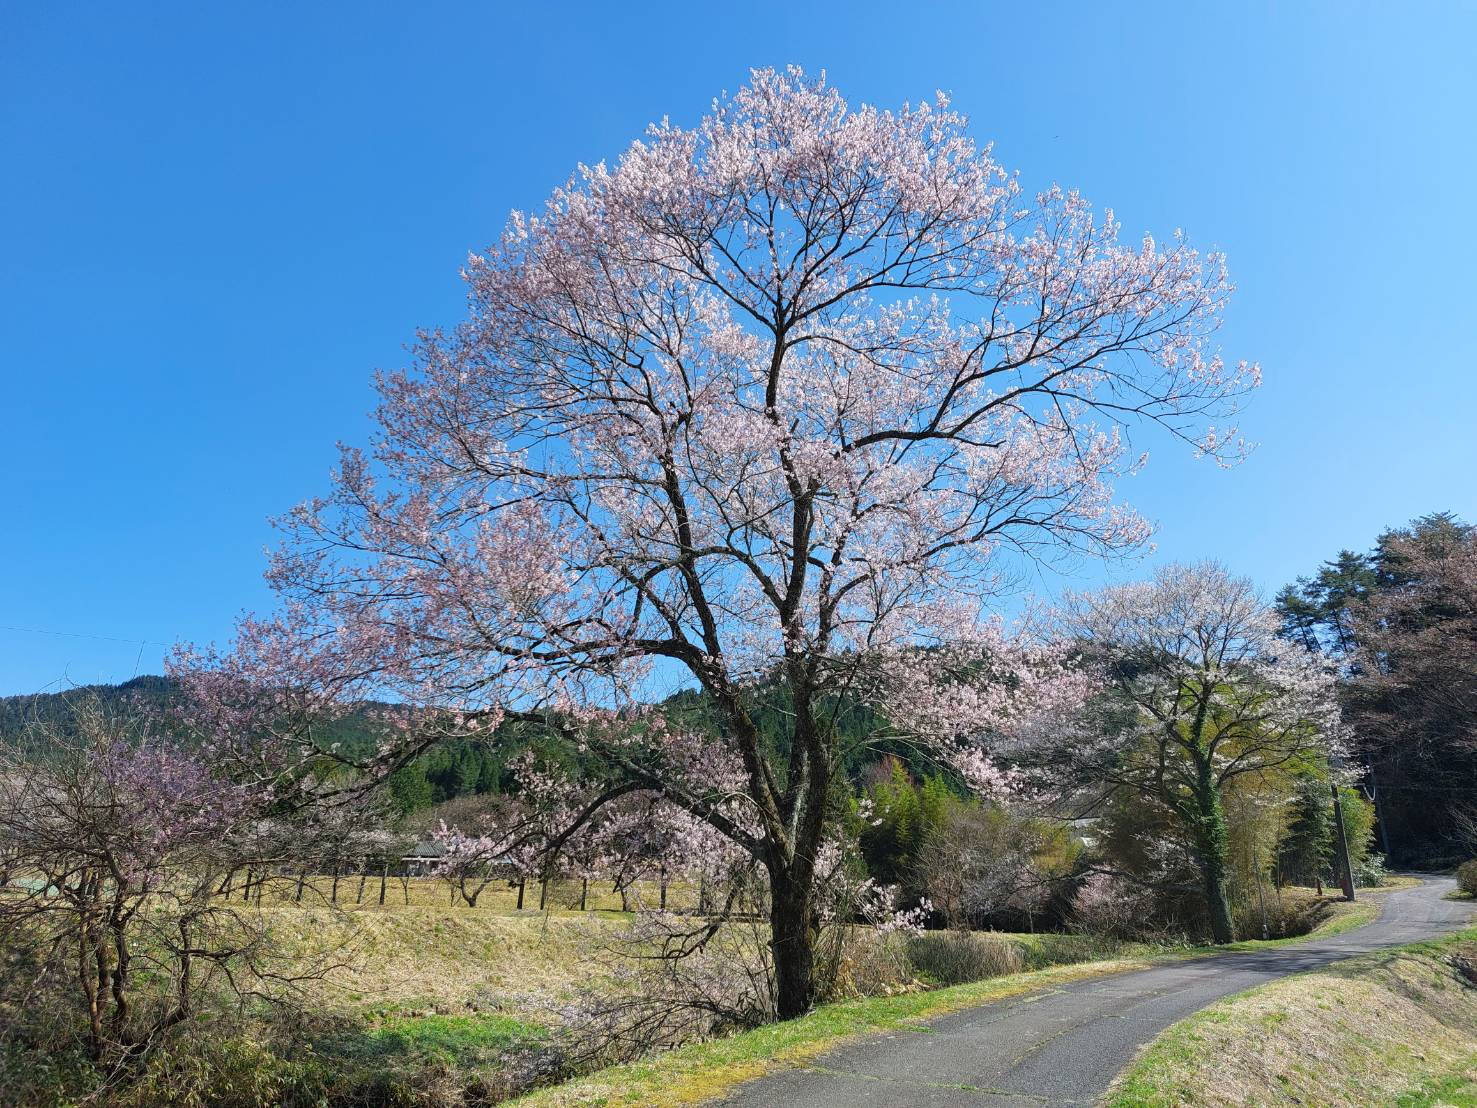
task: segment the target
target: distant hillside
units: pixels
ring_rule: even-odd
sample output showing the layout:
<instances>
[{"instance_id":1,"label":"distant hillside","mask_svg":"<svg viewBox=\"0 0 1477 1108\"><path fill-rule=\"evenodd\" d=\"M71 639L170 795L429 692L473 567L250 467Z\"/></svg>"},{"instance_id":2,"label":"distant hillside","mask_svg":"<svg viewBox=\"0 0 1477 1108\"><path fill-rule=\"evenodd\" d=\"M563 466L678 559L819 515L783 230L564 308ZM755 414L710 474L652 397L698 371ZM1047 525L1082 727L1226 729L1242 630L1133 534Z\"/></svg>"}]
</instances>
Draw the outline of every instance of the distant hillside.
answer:
<instances>
[{"instance_id":1,"label":"distant hillside","mask_svg":"<svg viewBox=\"0 0 1477 1108\"><path fill-rule=\"evenodd\" d=\"M0 697L0 743L27 745L28 735L41 728L66 734L73 733L78 710L82 704L94 701L110 711L124 715L147 711L161 714L178 694L177 683L166 677L147 675L119 684L100 684L80 686L62 691Z\"/></svg>"},{"instance_id":2,"label":"distant hillside","mask_svg":"<svg viewBox=\"0 0 1477 1108\"><path fill-rule=\"evenodd\" d=\"M486 739L446 741L391 776L387 783L394 806L407 814L470 793L494 793L517 788L506 767L518 752L534 745L578 774L578 759L526 726L509 726ZM92 700L120 716L143 712L160 720L167 729L170 705L182 695L178 683L163 676L142 676L123 683L82 686L60 692L0 697L0 743L41 749L44 735L73 732L79 706ZM788 750L790 709L787 691L773 682L760 685L752 715L773 755L782 762ZM860 783L886 754L896 757L920 777L931 769L908 743L855 744L846 754L844 769L854 783ZM348 715L324 730L323 743L335 743L350 759L368 753L377 742L376 728L367 711ZM716 731L718 722L711 704L703 693L689 689L672 694L663 704L669 715L689 727ZM878 725L876 718L859 705L851 705L836 722L844 738L855 742Z\"/></svg>"},{"instance_id":3,"label":"distant hillside","mask_svg":"<svg viewBox=\"0 0 1477 1108\"><path fill-rule=\"evenodd\" d=\"M59 692L0 697L0 745L19 746L41 754L50 736L74 734L79 710L83 704L97 703L109 712L126 718L136 714L154 717L167 732L170 710L182 693L178 681L151 674L122 683L81 686ZM508 759L528 741L501 734L488 741L459 740L442 744L392 776L389 783L391 796L396 806L407 813L461 795L499 791L509 784L504 770ZM359 757L373 749L378 735L368 712L386 705L370 704L364 712L353 713L325 728L323 742L336 744L349 757Z\"/></svg>"},{"instance_id":4,"label":"distant hillside","mask_svg":"<svg viewBox=\"0 0 1477 1108\"><path fill-rule=\"evenodd\" d=\"M96 703L109 712L125 718L145 714L158 720L166 732L171 709L182 694L178 683L169 677L146 675L118 684L100 684L80 686L58 692L19 695L0 698L0 743L30 745L38 732L69 734L74 733L78 711L85 704ZM375 740L372 725L361 715L353 714L328 728L328 740L337 742L352 755L372 747Z\"/></svg>"}]
</instances>

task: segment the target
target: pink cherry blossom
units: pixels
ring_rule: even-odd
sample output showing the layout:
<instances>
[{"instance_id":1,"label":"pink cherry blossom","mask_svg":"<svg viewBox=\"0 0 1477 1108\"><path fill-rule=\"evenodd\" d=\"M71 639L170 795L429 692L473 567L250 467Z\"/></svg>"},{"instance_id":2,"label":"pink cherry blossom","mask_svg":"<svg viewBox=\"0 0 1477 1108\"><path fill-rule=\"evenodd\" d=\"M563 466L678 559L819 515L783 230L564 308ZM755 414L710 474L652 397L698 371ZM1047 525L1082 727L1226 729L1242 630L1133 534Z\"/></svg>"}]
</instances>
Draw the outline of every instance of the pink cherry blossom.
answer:
<instances>
[{"instance_id":1,"label":"pink cherry blossom","mask_svg":"<svg viewBox=\"0 0 1477 1108\"><path fill-rule=\"evenodd\" d=\"M807 1007L815 864L840 754L833 715L856 694L975 785L1006 785L988 753L1001 734L1051 726L1053 701L1081 696L1083 676L1007 642L986 616L1022 558L1112 554L1140 547L1150 529L1112 494L1115 480L1143 463L1128 434L1144 427L1230 462L1245 448L1229 425L1258 370L1224 362L1212 341L1231 288L1220 256L1199 254L1185 239L1123 241L1116 218L1062 188L1027 197L944 96L892 110L849 103L821 78L762 69L690 130L663 121L612 165L581 166L536 214L514 213L498 241L467 259L468 317L454 329L422 334L412 368L380 377L379 435L368 452L344 447L332 492L286 514L268 578L284 602L278 617L247 621L233 656L185 659L224 749L277 751L346 701L371 695L403 704L394 738L368 768L383 769L446 722L541 718L609 767L761 862L770 877L781 1015ZM674 726L646 706L654 677L680 671L712 701L718 734ZM778 684L794 717L785 760L775 762L752 717L754 690ZM984 638L995 682L962 682L930 666Z\"/></svg>"}]
</instances>

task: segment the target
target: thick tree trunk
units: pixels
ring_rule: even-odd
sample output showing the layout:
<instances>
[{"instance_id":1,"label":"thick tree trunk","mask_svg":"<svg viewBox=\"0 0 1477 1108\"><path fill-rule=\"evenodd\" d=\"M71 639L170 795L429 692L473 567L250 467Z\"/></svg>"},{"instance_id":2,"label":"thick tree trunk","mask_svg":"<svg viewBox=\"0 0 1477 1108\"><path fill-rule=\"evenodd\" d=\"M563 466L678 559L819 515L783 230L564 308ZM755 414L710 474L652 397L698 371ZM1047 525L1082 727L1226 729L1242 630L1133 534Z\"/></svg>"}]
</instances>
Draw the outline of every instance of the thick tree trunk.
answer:
<instances>
[{"instance_id":1,"label":"thick tree trunk","mask_svg":"<svg viewBox=\"0 0 1477 1108\"><path fill-rule=\"evenodd\" d=\"M1227 886L1229 846L1228 835L1218 791L1210 780L1203 780L1196 798L1199 810L1196 814L1195 838L1203 878L1207 910L1214 943L1222 944L1234 941L1234 928ZM1208 772L1202 776L1208 778Z\"/></svg>"},{"instance_id":2,"label":"thick tree trunk","mask_svg":"<svg viewBox=\"0 0 1477 1108\"><path fill-rule=\"evenodd\" d=\"M1224 944L1234 941L1234 928L1226 885L1227 876L1225 858L1208 855L1202 858L1202 868L1212 936L1215 943Z\"/></svg>"},{"instance_id":3,"label":"thick tree trunk","mask_svg":"<svg viewBox=\"0 0 1477 1108\"><path fill-rule=\"evenodd\" d=\"M775 973L777 1017L782 1020L797 1018L810 1010L814 1001L812 910L809 881L795 881L791 875L771 872L771 949Z\"/></svg>"}]
</instances>

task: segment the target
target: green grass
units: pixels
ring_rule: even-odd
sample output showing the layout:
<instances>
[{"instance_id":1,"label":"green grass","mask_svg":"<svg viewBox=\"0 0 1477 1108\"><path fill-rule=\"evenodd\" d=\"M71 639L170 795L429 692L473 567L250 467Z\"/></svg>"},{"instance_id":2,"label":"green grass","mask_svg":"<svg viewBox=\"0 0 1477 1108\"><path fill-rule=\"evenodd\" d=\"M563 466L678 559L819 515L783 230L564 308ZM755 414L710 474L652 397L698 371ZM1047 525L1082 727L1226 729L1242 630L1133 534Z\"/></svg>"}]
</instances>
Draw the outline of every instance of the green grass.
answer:
<instances>
[{"instance_id":1,"label":"green grass","mask_svg":"<svg viewBox=\"0 0 1477 1108\"><path fill-rule=\"evenodd\" d=\"M1473 1054L1453 1072L1440 1075L1423 1082L1420 1087L1402 1096L1396 1103L1396 1108L1477 1108L1477 1054Z\"/></svg>"},{"instance_id":2,"label":"green grass","mask_svg":"<svg viewBox=\"0 0 1477 1108\"><path fill-rule=\"evenodd\" d=\"M361 1061L395 1058L421 1058L465 1067L491 1064L512 1050L537 1044L547 1039L547 1031L540 1026L507 1016L488 1014L460 1016L427 1015L414 1017L392 1016L377 1025L332 1039L322 1045L321 1053Z\"/></svg>"}]
</instances>

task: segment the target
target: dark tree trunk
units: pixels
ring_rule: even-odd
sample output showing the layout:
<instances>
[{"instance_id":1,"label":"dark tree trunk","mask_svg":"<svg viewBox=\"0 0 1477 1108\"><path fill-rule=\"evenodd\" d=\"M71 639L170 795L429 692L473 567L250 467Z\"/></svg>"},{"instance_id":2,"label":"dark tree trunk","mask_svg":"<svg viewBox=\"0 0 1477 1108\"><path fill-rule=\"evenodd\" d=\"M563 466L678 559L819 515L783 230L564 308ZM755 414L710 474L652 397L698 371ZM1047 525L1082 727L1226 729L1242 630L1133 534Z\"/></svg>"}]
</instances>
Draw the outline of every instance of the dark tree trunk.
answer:
<instances>
[{"instance_id":1,"label":"dark tree trunk","mask_svg":"<svg viewBox=\"0 0 1477 1108\"><path fill-rule=\"evenodd\" d=\"M378 898L378 905L383 906L385 902L388 871L388 863L385 863L382 867L381 871Z\"/></svg>"},{"instance_id":2,"label":"dark tree trunk","mask_svg":"<svg viewBox=\"0 0 1477 1108\"><path fill-rule=\"evenodd\" d=\"M782 1020L797 1018L810 1010L814 1001L812 911L809 882L802 884L789 875L771 874L771 949L775 972L777 1016Z\"/></svg>"},{"instance_id":3,"label":"dark tree trunk","mask_svg":"<svg viewBox=\"0 0 1477 1108\"><path fill-rule=\"evenodd\" d=\"M524 903L526 878L520 876L517 886L517 895L516 910L521 911L524 907Z\"/></svg>"}]
</instances>

